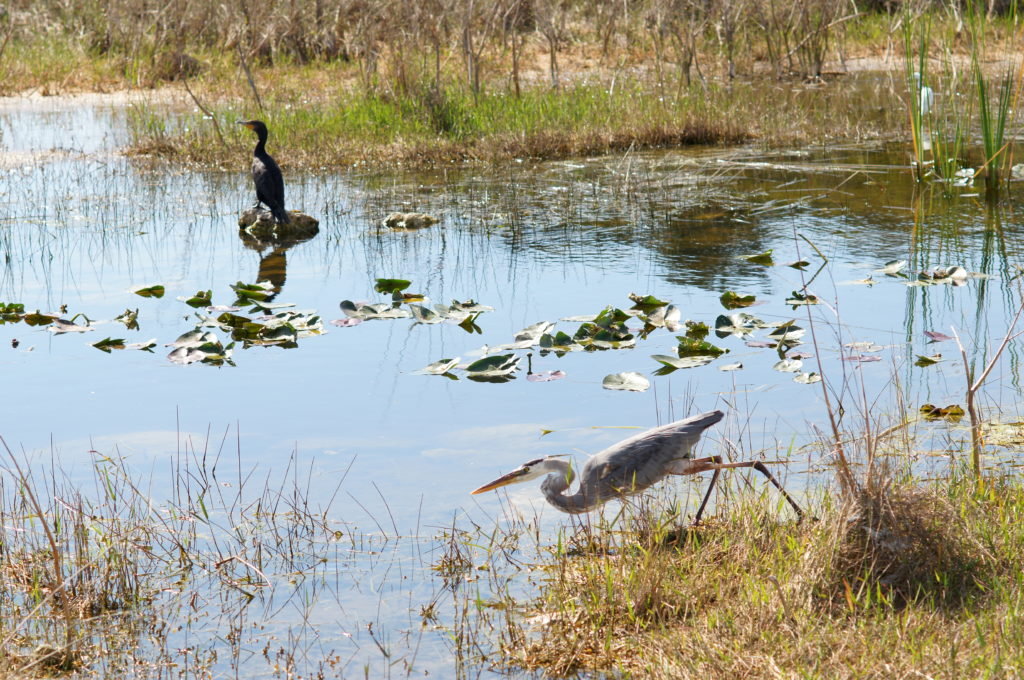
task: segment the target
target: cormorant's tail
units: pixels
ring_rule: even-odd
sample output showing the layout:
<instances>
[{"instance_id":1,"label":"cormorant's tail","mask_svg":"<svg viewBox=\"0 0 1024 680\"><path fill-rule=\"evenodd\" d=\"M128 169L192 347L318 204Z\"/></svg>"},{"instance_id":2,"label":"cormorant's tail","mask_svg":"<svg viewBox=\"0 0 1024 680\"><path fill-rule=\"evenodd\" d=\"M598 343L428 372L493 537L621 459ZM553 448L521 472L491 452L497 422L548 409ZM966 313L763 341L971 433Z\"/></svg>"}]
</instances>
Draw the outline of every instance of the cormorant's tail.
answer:
<instances>
[{"instance_id":1,"label":"cormorant's tail","mask_svg":"<svg viewBox=\"0 0 1024 680\"><path fill-rule=\"evenodd\" d=\"M271 212L278 224L287 224L290 222L290 218L286 210L281 206L271 206Z\"/></svg>"}]
</instances>

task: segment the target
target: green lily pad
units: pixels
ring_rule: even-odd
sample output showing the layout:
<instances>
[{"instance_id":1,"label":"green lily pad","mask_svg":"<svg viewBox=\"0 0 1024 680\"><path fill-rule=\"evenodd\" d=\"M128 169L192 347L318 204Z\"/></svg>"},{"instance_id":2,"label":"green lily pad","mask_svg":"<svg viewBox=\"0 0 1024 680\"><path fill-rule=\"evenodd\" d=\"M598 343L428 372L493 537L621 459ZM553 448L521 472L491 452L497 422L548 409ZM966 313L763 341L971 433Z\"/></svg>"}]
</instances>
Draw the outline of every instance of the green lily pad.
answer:
<instances>
[{"instance_id":1,"label":"green lily pad","mask_svg":"<svg viewBox=\"0 0 1024 680\"><path fill-rule=\"evenodd\" d=\"M137 288L132 291L137 295L148 298L152 297L155 298L162 298L165 293L165 287L162 285L155 285L147 287Z\"/></svg>"},{"instance_id":2,"label":"green lily pad","mask_svg":"<svg viewBox=\"0 0 1024 680\"><path fill-rule=\"evenodd\" d=\"M943 361L942 354L936 354L931 356L917 355L917 359L914 364L919 367L927 367Z\"/></svg>"},{"instance_id":3,"label":"green lily pad","mask_svg":"<svg viewBox=\"0 0 1024 680\"><path fill-rule=\"evenodd\" d=\"M678 356L681 358L704 355L716 357L728 352L729 350L718 347L706 341L684 336L677 336L679 343L677 350Z\"/></svg>"},{"instance_id":4,"label":"green lily pad","mask_svg":"<svg viewBox=\"0 0 1024 680\"><path fill-rule=\"evenodd\" d=\"M819 382L822 380L821 376L815 372L802 372L794 377L793 381L802 384L811 384Z\"/></svg>"},{"instance_id":5,"label":"green lily pad","mask_svg":"<svg viewBox=\"0 0 1024 680\"><path fill-rule=\"evenodd\" d=\"M926 420L933 420L944 419L954 423L959 421L965 414L964 409L958 405L949 405L945 407L937 407L931 404L925 404L920 407L919 411Z\"/></svg>"},{"instance_id":6,"label":"green lily pad","mask_svg":"<svg viewBox=\"0 0 1024 680\"><path fill-rule=\"evenodd\" d=\"M482 312L478 312L473 314L468 315L458 323L458 326L468 333L472 334L473 333L482 334L482 330L476 322Z\"/></svg>"},{"instance_id":7,"label":"green lily pad","mask_svg":"<svg viewBox=\"0 0 1024 680\"><path fill-rule=\"evenodd\" d=\"M752 263L770 266L774 264L772 256L772 248L762 253L753 255L745 256L744 259Z\"/></svg>"},{"instance_id":8,"label":"green lily pad","mask_svg":"<svg viewBox=\"0 0 1024 680\"><path fill-rule=\"evenodd\" d=\"M402 279L382 278L377 278L374 288L376 292L384 294L391 294L403 291L411 285L411 281Z\"/></svg>"},{"instance_id":9,"label":"green lily pad","mask_svg":"<svg viewBox=\"0 0 1024 680\"><path fill-rule=\"evenodd\" d=\"M114 321L123 323L128 330L139 330L138 317L138 309L132 310L127 308L121 315L115 317Z\"/></svg>"},{"instance_id":10,"label":"green lily pad","mask_svg":"<svg viewBox=\"0 0 1024 680\"><path fill-rule=\"evenodd\" d=\"M236 304L240 305L264 300L275 292L271 283L265 281L252 284L247 284L241 281L236 282L238 283L230 285L231 289L235 291L237 298Z\"/></svg>"},{"instance_id":11,"label":"green lily pad","mask_svg":"<svg viewBox=\"0 0 1024 680\"><path fill-rule=\"evenodd\" d=\"M686 337L695 340L703 340L709 333L709 328L706 323L700 322L688 321L685 323L686 331Z\"/></svg>"},{"instance_id":12,"label":"green lily pad","mask_svg":"<svg viewBox=\"0 0 1024 680\"><path fill-rule=\"evenodd\" d=\"M47 325L55 321L58 317L54 315L44 314L41 313L37 310L36 312L24 315L22 319L28 326L40 326Z\"/></svg>"},{"instance_id":13,"label":"green lily pad","mask_svg":"<svg viewBox=\"0 0 1024 680\"><path fill-rule=\"evenodd\" d=\"M767 337L775 341L784 340L788 341L797 340L805 334L806 330L793 324L793 320L777 326Z\"/></svg>"},{"instance_id":14,"label":"green lily pad","mask_svg":"<svg viewBox=\"0 0 1024 680\"><path fill-rule=\"evenodd\" d=\"M725 291L720 297L721 304L727 309L734 309L746 307L753 305L756 301L756 297L752 295L741 296L733 291Z\"/></svg>"},{"instance_id":15,"label":"green lily pad","mask_svg":"<svg viewBox=\"0 0 1024 680\"><path fill-rule=\"evenodd\" d=\"M642 296L632 292L628 297L634 304L634 308L646 311L650 311L656 308L667 306L669 303L661 300L652 295L646 295Z\"/></svg>"},{"instance_id":16,"label":"green lily pad","mask_svg":"<svg viewBox=\"0 0 1024 680\"><path fill-rule=\"evenodd\" d=\"M121 338L114 339L109 337L92 344L92 346L106 353L111 353L111 350L116 349L125 349L125 341Z\"/></svg>"},{"instance_id":17,"label":"green lily pad","mask_svg":"<svg viewBox=\"0 0 1024 680\"><path fill-rule=\"evenodd\" d=\"M194 308L206 307L212 305L212 290L205 291L197 291L196 294L188 298L178 298L188 305Z\"/></svg>"},{"instance_id":18,"label":"green lily pad","mask_svg":"<svg viewBox=\"0 0 1024 680\"><path fill-rule=\"evenodd\" d=\"M798 291L793 291L790 297L785 300L785 304L794 306L819 304L819 298L815 295L809 293L805 294L801 293Z\"/></svg>"},{"instance_id":19,"label":"green lily pad","mask_svg":"<svg viewBox=\"0 0 1024 680\"><path fill-rule=\"evenodd\" d=\"M498 375L508 375L515 371L520 360L515 354L503 354L484 357L468 365L465 370L469 374Z\"/></svg>"}]
</instances>

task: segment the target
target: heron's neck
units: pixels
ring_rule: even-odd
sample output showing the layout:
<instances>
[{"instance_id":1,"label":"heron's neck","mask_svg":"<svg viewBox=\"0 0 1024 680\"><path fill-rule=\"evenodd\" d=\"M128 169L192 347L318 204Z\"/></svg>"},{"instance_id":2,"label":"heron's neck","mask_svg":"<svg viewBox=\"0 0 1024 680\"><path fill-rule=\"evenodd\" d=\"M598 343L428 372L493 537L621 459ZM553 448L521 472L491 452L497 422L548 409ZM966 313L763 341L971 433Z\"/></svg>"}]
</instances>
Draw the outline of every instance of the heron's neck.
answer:
<instances>
[{"instance_id":1,"label":"heron's neck","mask_svg":"<svg viewBox=\"0 0 1024 680\"><path fill-rule=\"evenodd\" d=\"M574 478L574 474L570 463L562 460L548 460L547 464L550 472L541 483L541 489L547 501L560 510L570 513L580 513L588 511L594 504L588 504L582 486L575 494L565 495Z\"/></svg>"}]
</instances>

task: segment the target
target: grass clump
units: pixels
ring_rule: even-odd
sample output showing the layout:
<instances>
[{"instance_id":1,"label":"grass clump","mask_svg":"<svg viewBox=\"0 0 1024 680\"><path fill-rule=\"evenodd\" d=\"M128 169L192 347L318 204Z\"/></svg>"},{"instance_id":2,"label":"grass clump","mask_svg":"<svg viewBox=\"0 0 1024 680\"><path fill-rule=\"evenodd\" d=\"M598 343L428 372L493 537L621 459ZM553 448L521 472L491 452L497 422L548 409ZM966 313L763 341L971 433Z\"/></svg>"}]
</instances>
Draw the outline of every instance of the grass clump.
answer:
<instances>
[{"instance_id":1,"label":"grass clump","mask_svg":"<svg viewBox=\"0 0 1024 680\"><path fill-rule=\"evenodd\" d=\"M677 514L650 516L626 529L606 525L585 528L559 545L537 584L540 594L521 621L518 635L502 632L502 639L522 641L502 649L506 664L562 676L585 672L607 672L646 677L908 677L918 672L932 676L975 677L983 673L1005 673L1024 662L1024 635L1015 605L1024 594L1018 567L1024 532L1016 518L1024 511L1024 489L1018 481L995 481L984 494L967 477L926 484L879 475L856 493L824 492L816 506L817 520L799 524L783 521L750 492L740 492L709 525L677 535L673 529Z\"/></svg>"}]
</instances>

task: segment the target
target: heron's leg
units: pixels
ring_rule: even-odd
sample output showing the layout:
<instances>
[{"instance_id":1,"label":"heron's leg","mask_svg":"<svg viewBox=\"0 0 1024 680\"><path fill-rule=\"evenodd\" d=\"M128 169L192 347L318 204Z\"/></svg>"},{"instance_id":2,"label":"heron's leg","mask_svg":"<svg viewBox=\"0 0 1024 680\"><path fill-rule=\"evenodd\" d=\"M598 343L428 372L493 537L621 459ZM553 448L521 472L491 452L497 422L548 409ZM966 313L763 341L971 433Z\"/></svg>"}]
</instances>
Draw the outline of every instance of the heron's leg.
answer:
<instances>
[{"instance_id":1,"label":"heron's leg","mask_svg":"<svg viewBox=\"0 0 1024 680\"><path fill-rule=\"evenodd\" d=\"M759 461L741 461L743 462L708 464L706 463L698 468L695 472L704 471L713 469L717 471L723 469L731 469L749 467L753 468L766 476L769 480L779 491L795 511L799 520L803 519L804 513L795 500L791 497L763 463ZM693 462L700 463L711 459L701 459Z\"/></svg>"},{"instance_id":2,"label":"heron's leg","mask_svg":"<svg viewBox=\"0 0 1024 680\"><path fill-rule=\"evenodd\" d=\"M712 478L695 516L691 526L697 526L699 523L720 474L718 466L722 464L722 460L720 456L714 456L705 458L691 460L687 466L685 474L693 474L705 471L714 470Z\"/></svg>"},{"instance_id":3,"label":"heron's leg","mask_svg":"<svg viewBox=\"0 0 1024 680\"><path fill-rule=\"evenodd\" d=\"M711 494L721 472L717 468L714 472L704 497L698 509L693 522L692 522L691 526L697 526L700 521Z\"/></svg>"}]
</instances>

